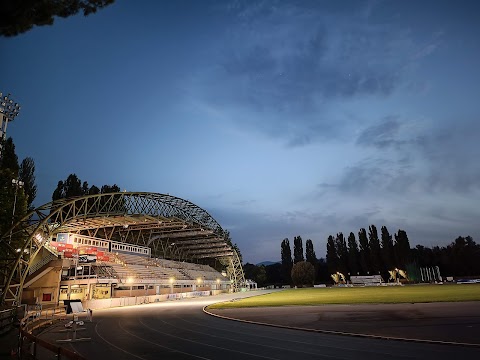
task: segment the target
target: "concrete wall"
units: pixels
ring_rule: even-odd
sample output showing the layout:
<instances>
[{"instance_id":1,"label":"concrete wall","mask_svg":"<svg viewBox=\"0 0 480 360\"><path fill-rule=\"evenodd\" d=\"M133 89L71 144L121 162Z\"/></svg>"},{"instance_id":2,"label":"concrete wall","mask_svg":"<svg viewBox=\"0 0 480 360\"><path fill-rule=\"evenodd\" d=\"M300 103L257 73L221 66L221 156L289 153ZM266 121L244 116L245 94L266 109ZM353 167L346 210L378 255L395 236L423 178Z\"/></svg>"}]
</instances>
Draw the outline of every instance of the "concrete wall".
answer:
<instances>
[{"instance_id":1,"label":"concrete wall","mask_svg":"<svg viewBox=\"0 0 480 360\"><path fill-rule=\"evenodd\" d=\"M22 303L29 304L41 303L44 304L56 304L59 299L57 299L58 294L59 278L61 269L54 268L35 282L31 284L28 288L23 291L22 296ZM51 294L51 301L43 301L43 294Z\"/></svg>"},{"instance_id":2,"label":"concrete wall","mask_svg":"<svg viewBox=\"0 0 480 360\"><path fill-rule=\"evenodd\" d=\"M84 309L101 309L113 307L118 307L134 305L157 302L163 301L167 301L167 295L153 295L149 296L142 296L124 297L118 298L104 299L88 300L83 302Z\"/></svg>"},{"instance_id":3,"label":"concrete wall","mask_svg":"<svg viewBox=\"0 0 480 360\"><path fill-rule=\"evenodd\" d=\"M157 295L124 297L119 298L87 300L82 302L84 309L103 309L113 307L118 307L151 303L160 302L170 300L185 298L190 298L194 297L203 296L216 295L225 292L221 290L216 290L212 291L201 291L178 293ZM129 290L120 290L125 291L129 292Z\"/></svg>"}]
</instances>

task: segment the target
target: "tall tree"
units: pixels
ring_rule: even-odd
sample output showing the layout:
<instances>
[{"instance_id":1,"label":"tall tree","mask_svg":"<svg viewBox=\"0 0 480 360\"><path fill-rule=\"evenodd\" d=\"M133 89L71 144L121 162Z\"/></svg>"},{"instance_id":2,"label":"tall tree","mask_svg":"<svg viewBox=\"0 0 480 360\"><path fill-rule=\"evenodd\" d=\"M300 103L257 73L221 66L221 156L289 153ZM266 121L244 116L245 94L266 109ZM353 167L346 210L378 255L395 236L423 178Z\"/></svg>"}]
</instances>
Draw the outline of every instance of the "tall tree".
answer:
<instances>
[{"instance_id":1,"label":"tall tree","mask_svg":"<svg viewBox=\"0 0 480 360\"><path fill-rule=\"evenodd\" d=\"M15 152L15 146L11 137L5 140L2 148L1 157L0 167L3 169L8 170L13 178L17 178L19 169L18 158Z\"/></svg>"},{"instance_id":2,"label":"tall tree","mask_svg":"<svg viewBox=\"0 0 480 360\"><path fill-rule=\"evenodd\" d=\"M64 188L65 198L70 198L84 195L83 189L81 184L81 180L78 178L76 174L70 174L64 183Z\"/></svg>"},{"instance_id":3,"label":"tall tree","mask_svg":"<svg viewBox=\"0 0 480 360\"><path fill-rule=\"evenodd\" d=\"M291 284L291 270L293 266L292 256L291 249L288 238L286 238L282 241L281 246L281 258L282 270L283 282L289 284Z\"/></svg>"},{"instance_id":4,"label":"tall tree","mask_svg":"<svg viewBox=\"0 0 480 360\"><path fill-rule=\"evenodd\" d=\"M57 186L53 192L52 195L52 201L55 201L61 199L65 197L64 190L64 182L62 181L58 181Z\"/></svg>"},{"instance_id":5,"label":"tall tree","mask_svg":"<svg viewBox=\"0 0 480 360\"><path fill-rule=\"evenodd\" d=\"M332 235L329 235L328 239L327 240L327 244L326 261L328 270L331 274L336 272L339 271L339 257L337 253L337 249L336 245L335 240Z\"/></svg>"},{"instance_id":6,"label":"tall tree","mask_svg":"<svg viewBox=\"0 0 480 360\"><path fill-rule=\"evenodd\" d=\"M35 165L34 160L30 157L26 157L22 162L19 169L19 178L24 184L24 190L26 197L27 202L27 206L29 210L33 210L32 206L33 202L36 197L37 189L35 182Z\"/></svg>"},{"instance_id":7,"label":"tall tree","mask_svg":"<svg viewBox=\"0 0 480 360\"><path fill-rule=\"evenodd\" d=\"M394 247L394 254L396 266L401 269L405 269L407 264L411 262L411 252L409 240L406 231L399 229L394 236L395 240Z\"/></svg>"},{"instance_id":8,"label":"tall tree","mask_svg":"<svg viewBox=\"0 0 480 360\"><path fill-rule=\"evenodd\" d=\"M89 186L87 181L84 181L82 185L82 194L85 195L89 195Z\"/></svg>"},{"instance_id":9,"label":"tall tree","mask_svg":"<svg viewBox=\"0 0 480 360\"><path fill-rule=\"evenodd\" d=\"M302 236L298 236L294 237L294 263L300 262L306 260L304 259L303 248L303 241L301 237Z\"/></svg>"},{"instance_id":10,"label":"tall tree","mask_svg":"<svg viewBox=\"0 0 480 360\"><path fill-rule=\"evenodd\" d=\"M372 272L374 274L379 274L382 270L381 252L380 243L376 226L372 224L369 228L369 232L368 234L369 240L370 256L371 256Z\"/></svg>"},{"instance_id":11,"label":"tall tree","mask_svg":"<svg viewBox=\"0 0 480 360\"><path fill-rule=\"evenodd\" d=\"M65 18L76 14L81 11L85 17L108 5L112 4L115 0L70 0L66 1L52 0L4 0L2 3L2 14L0 24L0 35L5 36L16 36L29 30L36 26L52 25L54 22L54 17L60 17Z\"/></svg>"},{"instance_id":12,"label":"tall tree","mask_svg":"<svg viewBox=\"0 0 480 360\"><path fill-rule=\"evenodd\" d=\"M336 241L336 250L338 257L338 271L345 275L349 272L348 263L348 251L346 241L342 232L338 233L337 232Z\"/></svg>"},{"instance_id":13,"label":"tall tree","mask_svg":"<svg viewBox=\"0 0 480 360\"><path fill-rule=\"evenodd\" d=\"M27 211L27 201L23 187L12 183L12 180L18 180L19 171L18 158L15 152L15 146L11 137L4 142L0 164L0 236L6 234L14 223L23 217ZM15 245L17 241L21 241L14 237L11 244Z\"/></svg>"},{"instance_id":14,"label":"tall tree","mask_svg":"<svg viewBox=\"0 0 480 360\"><path fill-rule=\"evenodd\" d=\"M361 270L364 275L368 275L372 271L370 251L368 239L367 234L365 228L361 228L358 233L359 238L360 254L360 264Z\"/></svg>"},{"instance_id":15,"label":"tall tree","mask_svg":"<svg viewBox=\"0 0 480 360\"><path fill-rule=\"evenodd\" d=\"M317 264L317 260L316 255L314 249L313 243L311 239L308 239L306 242L306 261L310 263L316 268Z\"/></svg>"},{"instance_id":16,"label":"tall tree","mask_svg":"<svg viewBox=\"0 0 480 360\"><path fill-rule=\"evenodd\" d=\"M315 280L319 279L318 278L318 272L319 266L314 249L313 243L311 239L307 239L305 249L306 261L310 263L314 266L315 272Z\"/></svg>"},{"instance_id":17,"label":"tall tree","mask_svg":"<svg viewBox=\"0 0 480 360\"><path fill-rule=\"evenodd\" d=\"M353 232L350 232L348 239L348 264L351 275L356 275L360 272L359 265L359 251L357 242L355 236Z\"/></svg>"},{"instance_id":18,"label":"tall tree","mask_svg":"<svg viewBox=\"0 0 480 360\"><path fill-rule=\"evenodd\" d=\"M387 271L391 270L395 267L394 254L394 246L391 234L389 232L386 226L381 226L381 253L384 267L383 271Z\"/></svg>"}]
</instances>

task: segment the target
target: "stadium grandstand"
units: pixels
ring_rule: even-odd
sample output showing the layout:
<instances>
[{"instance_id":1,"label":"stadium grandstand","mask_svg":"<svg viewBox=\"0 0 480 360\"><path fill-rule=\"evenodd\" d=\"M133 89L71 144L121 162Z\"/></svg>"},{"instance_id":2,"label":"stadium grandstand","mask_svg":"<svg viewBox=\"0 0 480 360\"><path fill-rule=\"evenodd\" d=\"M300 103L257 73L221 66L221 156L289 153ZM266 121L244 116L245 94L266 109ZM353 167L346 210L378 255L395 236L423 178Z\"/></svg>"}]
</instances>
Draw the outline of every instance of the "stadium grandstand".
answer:
<instances>
[{"instance_id":1,"label":"stadium grandstand","mask_svg":"<svg viewBox=\"0 0 480 360\"><path fill-rule=\"evenodd\" d=\"M243 270L237 253L220 225L204 210L190 202L167 194L121 192L64 199L46 204L34 210L14 225L0 240L1 284L1 300L3 305L38 304L60 304L66 300L80 300L88 303L97 300L144 296L152 301L165 298L202 295L236 291L246 288Z\"/></svg>"}]
</instances>

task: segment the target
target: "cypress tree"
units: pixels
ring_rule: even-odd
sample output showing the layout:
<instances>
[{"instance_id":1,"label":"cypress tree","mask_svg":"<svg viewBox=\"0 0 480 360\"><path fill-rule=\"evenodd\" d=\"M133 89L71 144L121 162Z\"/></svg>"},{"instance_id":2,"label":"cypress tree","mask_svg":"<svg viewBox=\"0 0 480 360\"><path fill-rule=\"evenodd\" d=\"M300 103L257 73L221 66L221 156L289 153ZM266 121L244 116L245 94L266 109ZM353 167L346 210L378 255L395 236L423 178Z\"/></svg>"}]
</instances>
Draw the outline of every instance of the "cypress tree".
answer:
<instances>
[{"instance_id":1,"label":"cypress tree","mask_svg":"<svg viewBox=\"0 0 480 360\"><path fill-rule=\"evenodd\" d=\"M304 259L303 248L303 244L301 236L297 236L295 237L294 238L294 263L296 263L306 260Z\"/></svg>"},{"instance_id":2,"label":"cypress tree","mask_svg":"<svg viewBox=\"0 0 480 360\"><path fill-rule=\"evenodd\" d=\"M281 258L282 272L283 282L289 284L291 284L291 271L293 266L292 255L288 237L286 238L282 241L281 246Z\"/></svg>"}]
</instances>

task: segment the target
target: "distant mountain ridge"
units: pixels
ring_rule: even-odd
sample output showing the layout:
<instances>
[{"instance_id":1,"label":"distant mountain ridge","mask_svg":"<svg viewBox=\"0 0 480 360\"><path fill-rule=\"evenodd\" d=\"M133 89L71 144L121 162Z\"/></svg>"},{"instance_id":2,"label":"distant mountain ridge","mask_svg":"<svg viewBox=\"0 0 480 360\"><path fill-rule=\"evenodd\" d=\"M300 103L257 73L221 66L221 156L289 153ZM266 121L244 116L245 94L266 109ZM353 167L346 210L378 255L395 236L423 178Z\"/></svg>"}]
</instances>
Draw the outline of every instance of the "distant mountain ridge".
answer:
<instances>
[{"instance_id":1,"label":"distant mountain ridge","mask_svg":"<svg viewBox=\"0 0 480 360\"><path fill-rule=\"evenodd\" d=\"M281 261L262 261L264 262L257 263L256 266L260 266L262 265L267 266L272 265L277 263L281 263Z\"/></svg>"}]
</instances>

